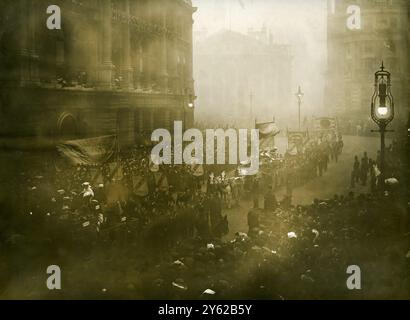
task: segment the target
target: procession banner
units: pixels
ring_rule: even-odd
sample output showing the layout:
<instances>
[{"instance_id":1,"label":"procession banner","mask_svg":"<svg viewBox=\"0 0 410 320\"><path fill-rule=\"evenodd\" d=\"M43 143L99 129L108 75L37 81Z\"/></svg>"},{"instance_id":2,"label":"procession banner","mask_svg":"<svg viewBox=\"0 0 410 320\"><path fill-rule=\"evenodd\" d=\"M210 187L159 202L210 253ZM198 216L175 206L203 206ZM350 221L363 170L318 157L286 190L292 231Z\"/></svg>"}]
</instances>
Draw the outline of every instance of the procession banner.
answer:
<instances>
[{"instance_id":1,"label":"procession banner","mask_svg":"<svg viewBox=\"0 0 410 320\"><path fill-rule=\"evenodd\" d=\"M57 149L60 154L65 157L72 163L75 165L92 165L104 163L112 159L116 152L117 148L117 139L115 135L111 135L109 136L103 136L94 138L77 140L66 141L61 143L57 145Z\"/></svg>"},{"instance_id":2,"label":"procession banner","mask_svg":"<svg viewBox=\"0 0 410 320\"><path fill-rule=\"evenodd\" d=\"M204 180L200 182L200 187L201 193L206 194L208 191L208 181L206 180Z\"/></svg>"},{"instance_id":3,"label":"procession banner","mask_svg":"<svg viewBox=\"0 0 410 320\"><path fill-rule=\"evenodd\" d=\"M150 156L149 161L149 170L154 173L160 172L159 171L160 167L158 163L160 163L156 160L153 160Z\"/></svg>"}]
</instances>

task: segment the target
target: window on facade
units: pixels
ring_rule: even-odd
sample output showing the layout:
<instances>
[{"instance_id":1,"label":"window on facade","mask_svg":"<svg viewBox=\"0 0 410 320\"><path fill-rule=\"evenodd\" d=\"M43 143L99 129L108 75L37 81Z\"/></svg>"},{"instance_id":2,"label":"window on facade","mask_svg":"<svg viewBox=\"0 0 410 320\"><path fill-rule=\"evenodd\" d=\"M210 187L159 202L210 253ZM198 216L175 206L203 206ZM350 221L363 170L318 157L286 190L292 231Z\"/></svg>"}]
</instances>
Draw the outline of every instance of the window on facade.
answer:
<instances>
[{"instance_id":1,"label":"window on facade","mask_svg":"<svg viewBox=\"0 0 410 320\"><path fill-rule=\"evenodd\" d=\"M364 45L364 53L367 55L369 55L373 53L373 45L370 43L368 43Z\"/></svg>"},{"instance_id":2,"label":"window on facade","mask_svg":"<svg viewBox=\"0 0 410 320\"><path fill-rule=\"evenodd\" d=\"M346 64L344 68L344 73L345 77L350 77L351 73L351 66L347 64Z\"/></svg>"},{"instance_id":3,"label":"window on facade","mask_svg":"<svg viewBox=\"0 0 410 320\"><path fill-rule=\"evenodd\" d=\"M346 58L350 59L351 58L352 58L351 46L349 45L347 45L346 48Z\"/></svg>"},{"instance_id":4,"label":"window on facade","mask_svg":"<svg viewBox=\"0 0 410 320\"><path fill-rule=\"evenodd\" d=\"M62 41L57 41L56 44L56 61L57 65L63 65L65 61L65 55L64 46L64 42Z\"/></svg>"},{"instance_id":5,"label":"window on facade","mask_svg":"<svg viewBox=\"0 0 410 320\"><path fill-rule=\"evenodd\" d=\"M365 59L365 71L369 71L369 72L373 70L374 68L374 60L372 59Z\"/></svg>"},{"instance_id":6,"label":"window on facade","mask_svg":"<svg viewBox=\"0 0 410 320\"><path fill-rule=\"evenodd\" d=\"M395 51L395 46L394 41L390 40L386 40L384 43L384 45L388 50L389 52L394 53Z\"/></svg>"}]
</instances>

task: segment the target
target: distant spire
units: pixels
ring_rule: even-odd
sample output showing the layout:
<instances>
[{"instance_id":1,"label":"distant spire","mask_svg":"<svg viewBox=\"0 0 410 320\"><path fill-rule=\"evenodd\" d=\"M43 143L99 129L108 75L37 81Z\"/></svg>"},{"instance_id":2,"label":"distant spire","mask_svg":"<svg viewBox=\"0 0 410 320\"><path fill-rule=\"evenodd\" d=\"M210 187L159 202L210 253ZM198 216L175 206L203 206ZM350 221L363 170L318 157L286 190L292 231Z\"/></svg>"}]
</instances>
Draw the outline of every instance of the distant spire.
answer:
<instances>
[{"instance_id":1,"label":"distant spire","mask_svg":"<svg viewBox=\"0 0 410 320\"><path fill-rule=\"evenodd\" d=\"M384 66L384 62L382 59L381 67L381 71L384 71L385 67Z\"/></svg>"}]
</instances>

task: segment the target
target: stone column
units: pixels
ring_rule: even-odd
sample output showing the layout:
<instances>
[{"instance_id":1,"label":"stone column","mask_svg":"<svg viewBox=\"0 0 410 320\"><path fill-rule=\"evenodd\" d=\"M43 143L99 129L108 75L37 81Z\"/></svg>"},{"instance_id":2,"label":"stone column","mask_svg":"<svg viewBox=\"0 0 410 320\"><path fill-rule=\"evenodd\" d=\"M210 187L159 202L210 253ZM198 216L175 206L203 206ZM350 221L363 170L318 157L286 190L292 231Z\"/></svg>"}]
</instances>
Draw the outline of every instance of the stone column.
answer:
<instances>
[{"instance_id":1,"label":"stone column","mask_svg":"<svg viewBox=\"0 0 410 320\"><path fill-rule=\"evenodd\" d=\"M144 130L143 118L144 114L144 110L140 108L137 113L137 121L138 131L137 129L138 134L142 134Z\"/></svg>"},{"instance_id":2,"label":"stone column","mask_svg":"<svg viewBox=\"0 0 410 320\"><path fill-rule=\"evenodd\" d=\"M102 47L102 58L99 75L99 87L103 89L112 89L112 76L113 72L112 53L112 7L111 0L102 0L101 16L102 30L101 49Z\"/></svg>"},{"instance_id":3,"label":"stone column","mask_svg":"<svg viewBox=\"0 0 410 320\"><path fill-rule=\"evenodd\" d=\"M121 72L123 79L123 85L124 89L133 89L133 70L131 64L131 53L130 49L131 45L130 28L130 22L129 19L124 27L123 36L123 63ZM125 13L129 18L130 14L130 5L129 0L125 0Z\"/></svg>"},{"instance_id":4,"label":"stone column","mask_svg":"<svg viewBox=\"0 0 410 320\"><path fill-rule=\"evenodd\" d=\"M178 92L178 68L177 61L178 57L177 46L178 41L176 33L177 31L177 19L176 12L175 8L172 8L172 21L168 21L168 26L173 32L172 36L168 40L168 65L169 81L169 85L171 89L174 94Z\"/></svg>"},{"instance_id":5,"label":"stone column","mask_svg":"<svg viewBox=\"0 0 410 320\"><path fill-rule=\"evenodd\" d=\"M161 4L161 26L163 30L160 40L160 73L159 78L161 90L163 92L168 92L168 82L167 59L167 4L168 0L162 0L160 4Z\"/></svg>"},{"instance_id":6,"label":"stone column","mask_svg":"<svg viewBox=\"0 0 410 320\"><path fill-rule=\"evenodd\" d=\"M161 35L156 35L152 46L152 50L151 55L152 59L151 63L154 81L153 82L155 89L162 92L161 79L161 58L162 54L161 49Z\"/></svg>"},{"instance_id":7,"label":"stone column","mask_svg":"<svg viewBox=\"0 0 410 320\"><path fill-rule=\"evenodd\" d=\"M143 47L143 87L148 90L152 88L152 80L153 74L152 69L153 71L152 56L153 52L152 47L154 40L153 35L149 34L144 34L142 39ZM144 2L144 9L146 20L150 25L152 22L152 12L151 8L152 2Z\"/></svg>"}]
</instances>

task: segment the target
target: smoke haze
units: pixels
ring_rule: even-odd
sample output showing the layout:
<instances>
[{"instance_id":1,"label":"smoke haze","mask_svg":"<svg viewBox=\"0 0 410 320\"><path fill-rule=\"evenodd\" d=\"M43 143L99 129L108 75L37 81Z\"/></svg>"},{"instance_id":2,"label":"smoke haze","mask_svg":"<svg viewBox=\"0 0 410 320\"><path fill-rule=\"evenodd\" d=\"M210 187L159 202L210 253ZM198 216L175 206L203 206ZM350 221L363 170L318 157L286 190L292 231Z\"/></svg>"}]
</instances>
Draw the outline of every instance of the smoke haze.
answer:
<instances>
[{"instance_id":1,"label":"smoke haze","mask_svg":"<svg viewBox=\"0 0 410 320\"><path fill-rule=\"evenodd\" d=\"M291 104L274 111L275 115L283 120L294 119L297 114L297 103L294 94L297 90L297 85L301 85L305 95L302 107L302 117L327 114L323 104L324 79L326 68L326 0L320 0L277 0L273 1L263 0L220 0L216 1L204 0L194 0L192 4L199 9L194 16L194 70L195 66L195 57L201 54L197 49L204 40L223 30L228 30L245 34L251 31L259 31L265 26L270 33L273 43L291 45L292 63L292 92L283 92L284 97L278 96L277 100L291 101ZM198 96L197 115L199 121L205 120L212 111L212 107L223 109L223 106L211 106L201 105L201 77L196 75L196 91ZM255 114L259 106L255 105ZM236 67L241 68L241 64Z\"/></svg>"}]
</instances>

